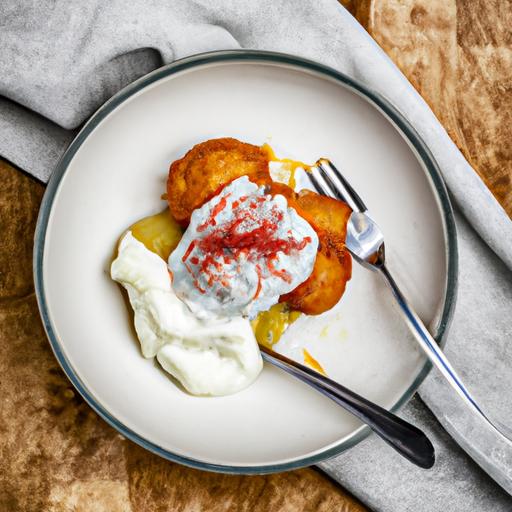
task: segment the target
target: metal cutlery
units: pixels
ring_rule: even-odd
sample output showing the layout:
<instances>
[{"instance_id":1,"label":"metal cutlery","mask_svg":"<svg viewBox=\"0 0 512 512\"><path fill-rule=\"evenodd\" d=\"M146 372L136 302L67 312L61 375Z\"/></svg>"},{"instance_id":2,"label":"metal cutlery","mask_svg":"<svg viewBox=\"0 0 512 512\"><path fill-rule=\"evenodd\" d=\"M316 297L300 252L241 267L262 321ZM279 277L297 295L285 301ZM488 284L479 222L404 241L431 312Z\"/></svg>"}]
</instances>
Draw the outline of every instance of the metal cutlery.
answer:
<instances>
[{"instance_id":1,"label":"metal cutlery","mask_svg":"<svg viewBox=\"0 0 512 512\"><path fill-rule=\"evenodd\" d=\"M385 247L383 233L370 215L366 206L360 197L330 160L322 158L316 162L308 176L314 187L319 193L345 201L353 211L348 222L347 229L346 246L356 261L363 266L380 274L390 289L408 326L423 350L444 377L469 407L476 419L482 420L503 439L510 442L510 438L492 423L474 398L470 393L422 321L404 296L385 263Z\"/></svg>"},{"instance_id":2,"label":"metal cutlery","mask_svg":"<svg viewBox=\"0 0 512 512\"><path fill-rule=\"evenodd\" d=\"M419 429L394 414L362 397L329 378L260 344L263 359L306 383L344 408L365 423L378 435L404 457L418 466L427 469L433 466L435 459L434 447L426 435Z\"/></svg>"}]
</instances>

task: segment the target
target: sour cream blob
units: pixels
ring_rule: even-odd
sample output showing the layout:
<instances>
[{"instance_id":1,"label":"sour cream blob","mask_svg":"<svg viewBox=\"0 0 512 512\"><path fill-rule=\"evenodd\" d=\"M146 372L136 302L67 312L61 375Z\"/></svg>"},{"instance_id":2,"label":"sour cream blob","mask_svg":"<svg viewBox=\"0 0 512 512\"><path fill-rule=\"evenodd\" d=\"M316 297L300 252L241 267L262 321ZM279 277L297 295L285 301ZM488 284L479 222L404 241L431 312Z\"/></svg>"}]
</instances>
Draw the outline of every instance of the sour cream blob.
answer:
<instances>
[{"instance_id":1,"label":"sour cream blob","mask_svg":"<svg viewBox=\"0 0 512 512\"><path fill-rule=\"evenodd\" d=\"M238 392L252 383L262 370L262 359L249 320L238 316L218 318L211 318L206 322L197 317L176 295L173 289L166 262L159 256L148 249L129 232L120 241L117 257L111 265L111 277L126 289L134 312L134 323L144 357L149 358L156 357L163 368L178 380L191 393L197 395L225 395Z\"/></svg>"},{"instance_id":2,"label":"sour cream blob","mask_svg":"<svg viewBox=\"0 0 512 512\"><path fill-rule=\"evenodd\" d=\"M213 315L230 317L243 316L254 318L258 312L267 310L279 301L279 296L291 291L307 279L312 272L318 247L318 237L313 228L288 205L285 197L281 195L272 196L265 193L264 187L259 187L244 176L235 180L208 202L193 212L190 223L180 242L169 258L168 266L173 276L173 287L176 294L199 316Z\"/></svg>"}]
</instances>

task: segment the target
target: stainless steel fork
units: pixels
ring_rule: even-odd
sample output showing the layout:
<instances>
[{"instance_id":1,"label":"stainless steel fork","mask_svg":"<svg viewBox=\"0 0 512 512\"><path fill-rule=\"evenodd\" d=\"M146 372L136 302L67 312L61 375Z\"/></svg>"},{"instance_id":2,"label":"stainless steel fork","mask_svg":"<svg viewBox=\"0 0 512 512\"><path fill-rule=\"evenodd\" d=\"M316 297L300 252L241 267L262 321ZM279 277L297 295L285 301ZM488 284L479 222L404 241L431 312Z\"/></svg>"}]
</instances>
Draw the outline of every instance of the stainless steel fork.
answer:
<instances>
[{"instance_id":1,"label":"stainless steel fork","mask_svg":"<svg viewBox=\"0 0 512 512\"><path fill-rule=\"evenodd\" d=\"M347 230L346 246L356 261L366 268L376 271L384 278L399 306L405 320L414 336L426 354L453 388L467 404L472 412L483 420L502 438L510 443L510 438L491 422L464 384L424 324L403 294L385 264L385 246L382 232L370 215L365 204L341 173L327 158L321 158L315 164L308 175L316 190L325 195L345 201L353 211L348 221Z\"/></svg>"}]
</instances>

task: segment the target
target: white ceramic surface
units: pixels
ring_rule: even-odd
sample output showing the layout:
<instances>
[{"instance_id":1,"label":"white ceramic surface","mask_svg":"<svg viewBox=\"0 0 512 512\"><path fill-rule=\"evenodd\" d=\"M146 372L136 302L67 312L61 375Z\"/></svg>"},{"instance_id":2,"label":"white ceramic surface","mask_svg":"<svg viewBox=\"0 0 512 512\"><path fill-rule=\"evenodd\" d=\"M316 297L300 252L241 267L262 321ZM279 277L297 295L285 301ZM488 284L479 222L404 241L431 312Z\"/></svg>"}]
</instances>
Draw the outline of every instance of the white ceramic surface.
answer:
<instances>
[{"instance_id":1,"label":"white ceramic surface","mask_svg":"<svg viewBox=\"0 0 512 512\"><path fill-rule=\"evenodd\" d=\"M109 279L109 267L118 235L132 222L166 207L160 196L164 192L168 165L196 143L213 137L232 136L258 145L268 141L279 155L311 162L324 155L336 163L364 198L385 234L390 267L426 323L437 321L445 302L447 271L446 243L440 206L431 179L413 149L387 118L365 99L334 80L311 71L271 62L229 61L202 65L163 77L122 102L93 129L71 159L51 204L42 256L42 279L48 325L55 336L54 350L65 359L94 400L113 417L142 438L170 453L203 463L237 467L270 468L320 455L341 444L348 446L361 425L332 402L278 370L267 365L255 385L236 395L217 398L195 398L178 389L157 364L142 358L119 287ZM425 364L378 276L354 264L353 277L339 306L320 317L298 319L278 345L283 352L300 356L299 347L305 346L333 378L383 406L393 407L415 381Z\"/></svg>"}]
</instances>

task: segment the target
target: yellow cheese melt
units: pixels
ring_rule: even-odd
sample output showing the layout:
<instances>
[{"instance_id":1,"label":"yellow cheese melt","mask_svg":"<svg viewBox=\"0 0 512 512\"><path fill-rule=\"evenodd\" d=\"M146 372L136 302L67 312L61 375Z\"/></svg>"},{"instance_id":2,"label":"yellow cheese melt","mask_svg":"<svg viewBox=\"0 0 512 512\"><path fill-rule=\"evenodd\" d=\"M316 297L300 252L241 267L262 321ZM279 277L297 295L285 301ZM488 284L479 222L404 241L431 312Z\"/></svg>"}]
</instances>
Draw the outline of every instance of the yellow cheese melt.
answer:
<instances>
[{"instance_id":1,"label":"yellow cheese melt","mask_svg":"<svg viewBox=\"0 0 512 512\"><path fill-rule=\"evenodd\" d=\"M168 208L160 213L142 219L133 224L129 229L134 237L145 245L147 249L157 254L167 261L170 254L177 246L183 234L183 230L171 215Z\"/></svg>"},{"instance_id":2,"label":"yellow cheese melt","mask_svg":"<svg viewBox=\"0 0 512 512\"><path fill-rule=\"evenodd\" d=\"M326 373L318 361L305 349L303 349L303 351L304 363L316 371L326 376Z\"/></svg>"},{"instance_id":3,"label":"yellow cheese melt","mask_svg":"<svg viewBox=\"0 0 512 512\"><path fill-rule=\"evenodd\" d=\"M278 303L271 307L268 311L260 312L256 318L251 322L257 341L261 344L270 348L277 343L288 326L295 321L301 316L301 312L290 310L286 304L282 303Z\"/></svg>"},{"instance_id":4,"label":"yellow cheese melt","mask_svg":"<svg viewBox=\"0 0 512 512\"><path fill-rule=\"evenodd\" d=\"M273 149L269 145L265 143L262 148L268 156L269 161L278 162L282 164L284 168L290 172L290 177L287 185L293 189L295 189L296 184L295 175L297 168L302 168L306 171L309 171L312 166L303 162L290 159L286 158L278 158L275 153Z\"/></svg>"}]
</instances>

